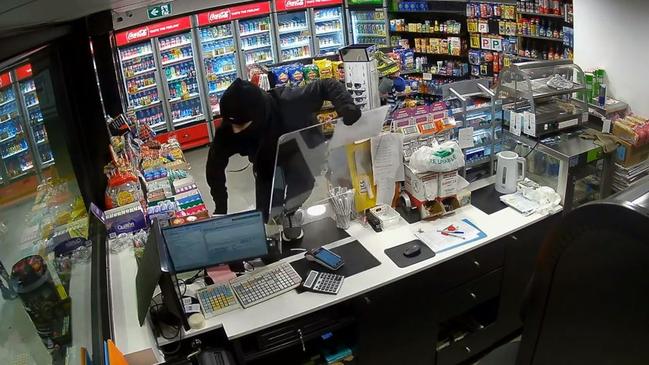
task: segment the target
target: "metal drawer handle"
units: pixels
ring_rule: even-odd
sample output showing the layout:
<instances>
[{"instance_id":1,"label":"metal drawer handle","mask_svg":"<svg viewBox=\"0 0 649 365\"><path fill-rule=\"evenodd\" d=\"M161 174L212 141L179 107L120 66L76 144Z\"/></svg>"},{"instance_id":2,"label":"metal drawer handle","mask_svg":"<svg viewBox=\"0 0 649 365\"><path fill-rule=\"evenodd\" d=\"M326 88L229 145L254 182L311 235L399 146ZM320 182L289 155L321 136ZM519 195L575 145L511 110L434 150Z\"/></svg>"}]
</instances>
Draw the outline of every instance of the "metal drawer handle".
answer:
<instances>
[{"instance_id":1,"label":"metal drawer handle","mask_svg":"<svg viewBox=\"0 0 649 365\"><path fill-rule=\"evenodd\" d=\"M475 293L471 292L469 294L473 300L477 299L477 295Z\"/></svg>"},{"instance_id":2,"label":"metal drawer handle","mask_svg":"<svg viewBox=\"0 0 649 365\"><path fill-rule=\"evenodd\" d=\"M473 263L476 268L480 268L481 264L478 262L480 261L474 260Z\"/></svg>"},{"instance_id":3,"label":"metal drawer handle","mask_svg":"<svg viewBox=\"0 0 649 365\"><path fill-rule=\"evenodd\" d=\"M464 347L466 348L464 348L467 353L470 353L471 352L471 348L467 346Z\"/></svg>"}]
</instances>

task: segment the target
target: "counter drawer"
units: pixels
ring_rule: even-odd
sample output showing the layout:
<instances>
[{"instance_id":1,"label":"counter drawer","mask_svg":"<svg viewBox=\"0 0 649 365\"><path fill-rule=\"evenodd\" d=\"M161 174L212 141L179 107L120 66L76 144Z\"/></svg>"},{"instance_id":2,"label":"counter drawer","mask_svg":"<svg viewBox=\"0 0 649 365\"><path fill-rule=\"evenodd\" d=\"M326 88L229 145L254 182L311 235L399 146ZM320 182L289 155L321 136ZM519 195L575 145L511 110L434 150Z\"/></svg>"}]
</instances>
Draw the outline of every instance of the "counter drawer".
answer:
<instances>
[{"instance_id":1,"label":"counter drawer","mask_svg":"<svg viewBox=\"0 0 649 365\"><path fill-rule=\"evenodd\" d=\"M426 286L427 290L435 295L442 294L450 290L489 273L494 270L502 267L504 263L504 240L498 240L449 260L429 270L423 272L423 278L422 283Z\"/></svg>"},{"instance_id":2,"label":"counter drawer","mask_svg":"<svg viewBox=\"0 0 649 365\"><path fill-rule=\"evenodd\" d=\"M502 269L496 269L488 274L450 291L442 295L435 306L438 320L443 321L459 315L471 309L475 306L498 296L500 291L502 279Z\"/></svg>"}]
</instances>

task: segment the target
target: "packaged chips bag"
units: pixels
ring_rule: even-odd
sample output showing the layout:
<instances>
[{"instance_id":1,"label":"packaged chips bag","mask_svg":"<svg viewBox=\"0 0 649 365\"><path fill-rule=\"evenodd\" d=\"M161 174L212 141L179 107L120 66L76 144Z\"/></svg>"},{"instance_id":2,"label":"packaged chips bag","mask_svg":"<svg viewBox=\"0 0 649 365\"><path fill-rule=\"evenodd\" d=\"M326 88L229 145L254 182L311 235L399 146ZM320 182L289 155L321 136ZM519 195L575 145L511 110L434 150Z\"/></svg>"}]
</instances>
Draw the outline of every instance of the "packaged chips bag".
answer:
<instances>
[{"instance_id":1,"label":"packaged chips bag","mask_svg":"<svg viewBox=\"0 0 649 365\"><path fill-rule=\"evenodd\" d=\"M319 67L314 64L310 64L312 65L308 65L304 66L303 73L304 71L304 77L307 84L317 80L320 78L319 73Z\"/></svg>"},{"instance_id":2,"label":"packaged chips bag","mask_svg":"<svg viewBox=\"0 0 649 365\"><path fill-rule=\"evenodd\" d=\"M322 59L318 60L314 60L314 64L318 67L320 76L321 79L332 78L334 77L334 71L332 67L333 66L332 61L331 61L327 59Z\"/></svg>"},{"instance_id":3,"label":"packaged chips bag","mask_svg":"<svg viewBox=\"0 0 649 365\"><path fill-rule=\"evenodd\" d=\"M287 67L291 85L294 86L303 86L305 82L304 77L303 65L299 64L293 64L286 66Z\"/></svg>"},{"instance_id":4,"label":"packaged chips bag","mask_svg":"<svg viewBox=\"0 0 649 365\"><path fill-rule=\"evenodd\" d=\"M276 86L281 86L286 85L288 84L290 80L289 75L289 71L287 67L288 66L279 66L272 69L276 79Z\"/></svg>"},{"instance_id":5,"label":"packaged chips bag","mask_svg":"<svg viewBox=\"0 0 649 365\"><path fill-rule=\"evenodd\" d=\"M334 75L335 78L339 81L345 82L345 74L344 65L343 61L333 61L332 63L332 67Z\"/></svg>"}]
</instances>

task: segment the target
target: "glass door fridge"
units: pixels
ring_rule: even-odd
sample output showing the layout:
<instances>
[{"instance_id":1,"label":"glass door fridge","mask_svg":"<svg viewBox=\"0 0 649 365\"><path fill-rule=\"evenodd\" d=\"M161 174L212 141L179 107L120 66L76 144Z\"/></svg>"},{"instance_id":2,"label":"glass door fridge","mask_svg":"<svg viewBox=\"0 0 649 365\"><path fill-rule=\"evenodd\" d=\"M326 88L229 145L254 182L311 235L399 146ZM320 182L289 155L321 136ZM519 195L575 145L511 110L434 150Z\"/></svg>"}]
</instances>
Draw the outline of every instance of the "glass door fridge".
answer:
<instances>
[{"instance_id":1,"label":"glass door fridge","mask_svg":"<svg viewBox=\"0 0 649 365\"><path fill-rule=\"evenodd\" d=\"M160 132L167 130L166 120L162 103L161 102L162 97L159 80L157 73L157 66L153 46L151 40L146 41L130 45L126 45L118 48L118 53L126 95L126 101L128 105L134 112L135 116L138 120L147 124L155 131Z\"/></svg>"},{"instance_id":2,"label":"glass door fridge","mask_svg":"<svg viewBox=\"0 0 649 365\"><path fill-rule=\"evenodd\" d=\"M351 7L349 10L351 22L351 30L353 43L365 43L374 44L378 46L388 46L388 26L387 13L385 8L371 9L366 9L366 8L355 10Z\"/></svg>"},{"instance_id":3,"label":"glass door fridge","mask_svg":"<svg viewBox=\"0 0 649 365\"><path fill-rule=\"evenodd\" d=\"M341 6L335 7L319 8L313 9L313 27L315 35L314 41L317 55L332 55L336 54L340 48L345 46L345 34L344 27L343 10Z\"/></svg>"},{"instance_id":4,"label":"glass door fridge","mask_svg":"<svg viewBox=\"0 0 649 365\"><path fill-rule=\"evenodd\" d=\"M308 9L304 10L276 13L278 34L279 62L286 62L313 57L314 54L312 49L309 14Z\"/></svg>"},{"instance_id":5,"label":"glass door fridge","mask_svg":"<svg viewBox=\"0 0 649 365\"><path fill-rule=\"evenodd\" d=\"M234 29L232 22L224 23L201 28L199 29L202 59L207 86L208 104L213 117L220 114L219 101L222 94L233 81L238 77L239 65L238 59L236 55L236 47Z\"/></svg>"},{"instance_id":6,"label":"glass door fridge","mask_svg":"<svg viewBox=\"0 0 649 365\"><path fill-rule=\"evenodd\" d=\"M20 98L22 102L25 117L25 122L29 127L28 135L31 142L34 147L33 150L36 157L35 159L38 166L38 170L41 171L54 164L54 158L45 127L44 120L36 90L35 82L32 78L31 64L26 64L17 68L15 72L18 82L18 88L20 91Z\"/></svg>"},{"instance_id":7,"label":"glass door fridge","mask_svg":"<svg viewBox=\"0 0 649 365\"><path fill-rule=\"evenodd\" d=\"M35 170L34 161L30 147L30 140L27 128L24 124L24 118L21 111L20 101L16 84L13 80L15 78L8 72L0 76L4 82L0 82L0 158L2 161L3 170L1 174L3 183L8 183L21 177L26 175ZM34 125L42 124L43 120L39 110L33 110L31 115L35 118L31 123ZM31 102L30 109L37 109L38 99L33 95Z\"/></svg>"},{"instance_id":8,"label":"glass door fridge","mask_svg":"<svg viewBox=\"0 0 649 365\"><path fill-rule=\"evenodd\" d=\"M246 74L245 76L247 79L247 66L254 64L271 64L276 62L273 38L272 23L270 15L266 16L242 20L238 20L239 44L241 51L243 68L242 66L242 72Z\"/></svg>"},{"instance_id":9,"label":"glass door fridge","mask_svg":"<svg viewBox=\"0 0 649 365\"><path fill-rule=\"evenodd\" d=\"M157 43L159 55L161 74L165 87L168 111L173 129L204 119L202 103L203 92L201 89L195 61L195 53L192 33L188 29L186 32L157 38Z\"/></svg>"}]
</instances>

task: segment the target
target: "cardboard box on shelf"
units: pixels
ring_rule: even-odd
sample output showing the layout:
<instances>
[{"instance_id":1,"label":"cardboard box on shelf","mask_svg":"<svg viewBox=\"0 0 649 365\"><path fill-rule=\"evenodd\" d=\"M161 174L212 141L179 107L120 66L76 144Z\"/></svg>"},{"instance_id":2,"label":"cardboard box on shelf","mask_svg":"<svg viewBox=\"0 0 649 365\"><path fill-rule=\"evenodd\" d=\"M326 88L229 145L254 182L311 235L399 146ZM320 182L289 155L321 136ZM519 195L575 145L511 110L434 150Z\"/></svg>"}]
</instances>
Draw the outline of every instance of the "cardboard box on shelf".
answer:
<instances>
[{"instance_id":1,"label":"cardboard box on shelf","mask_svg":"<svg viewBox=\"0 0 649 365\"><path fill-rule=\"evenodd\" d=\"M635 146L625 141L621 141L616 151L616 162L625 167L629 167L633 165L637 164L649 158L649 144L639 146Z\"/></svg>"}]
</instances>

